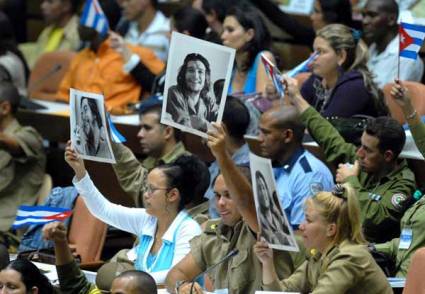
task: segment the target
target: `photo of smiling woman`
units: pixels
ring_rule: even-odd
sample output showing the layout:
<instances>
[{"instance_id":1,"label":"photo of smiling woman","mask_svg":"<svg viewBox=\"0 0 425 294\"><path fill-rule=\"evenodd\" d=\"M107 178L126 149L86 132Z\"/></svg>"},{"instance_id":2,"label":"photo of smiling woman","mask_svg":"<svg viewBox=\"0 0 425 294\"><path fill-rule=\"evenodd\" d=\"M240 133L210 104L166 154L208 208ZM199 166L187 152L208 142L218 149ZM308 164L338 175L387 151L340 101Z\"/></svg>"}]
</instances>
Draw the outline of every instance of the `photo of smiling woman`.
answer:
<instances>
[{"instance_id":1,"label":"photo of smiling woman","mask_svg":"<svg viewBox=\"0 0 425 294\"><path fill-rule=\"evenodd\" d=\"M171 40L164 85L164 96L161 117L161 123L206 138L206 133L212 122L220 122L223 114L227 92L222 90L227 88L230 81L235 53L234 49L223 46L185 35L174 31L171 36Z\"/></svg>"},{"instance_id":2,"label":"photo of smiling woman","mask_svg":"<svg viewBox=\"0 0 425 294\"><path fill-rule=\"evenodd\" d=\"M211 72L210 65L207 59L200 54L196 53L189 53L186 57L179 71L177 79L177 85L173 86L168 89L167 113L171 115L173 120L177 123L197 129L204 132L207 130L207 124L216 120L218 111L218 106L214 97L210 96L211 80Z\"/></svg>"}]
</instances>

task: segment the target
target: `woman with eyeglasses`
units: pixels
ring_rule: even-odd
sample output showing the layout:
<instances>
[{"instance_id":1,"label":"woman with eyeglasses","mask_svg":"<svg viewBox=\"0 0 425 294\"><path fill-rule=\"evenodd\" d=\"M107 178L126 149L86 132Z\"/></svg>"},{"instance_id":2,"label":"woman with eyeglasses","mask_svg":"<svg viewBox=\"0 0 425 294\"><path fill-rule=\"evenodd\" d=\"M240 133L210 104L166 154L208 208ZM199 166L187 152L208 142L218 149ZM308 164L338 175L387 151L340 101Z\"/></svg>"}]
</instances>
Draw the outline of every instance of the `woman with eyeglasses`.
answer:
<instances>
[{"instance_id":1,"label":"woman with eyeglasses","mask_svg":"<svg viewBox=\"0 0 425 294\"><path fill-rule=\"evenodd\" d=\"M307 293L363 293L378 294L393 293L383 272L376 263L368 250L361 230L360 213L356 191L348 184L336 185L334 192L320 192L305 201L305 212L306 220L300 227L305 247L311 250L311 258L303 263L291 276L279 282L274 266L273 259L273 252L264 241L255 243L254 250L262 264L263 270L262 276L264 289L270 291L283 291Z\"/></svg>"},{"instance_id":2,"label":"woman with eyeglasses","mask_svg":"<svg viewBox=\"0 0 425 294\"><path fill-rule=\"evenodd\" d=\"M83 161L68 142L65 153L65 159L74 171L75 175L73 182L79 193L83 197L88 208L92 214L104 222L121 230L137 235L140 241L136 249L135 269L147 272L152 275L158 285L164 282L168 271L184 257L190 250L189 240L201 233L201 229L197 222L190 217L184 208L190 202L196 188L201 172L199 174L200 160L193 156L182 156L172 164L166 164L155 168L147 175L147 190L143 196L143 208L129 208L109 202L96 188L85 168Z\"/></svg>"}]
</instances>

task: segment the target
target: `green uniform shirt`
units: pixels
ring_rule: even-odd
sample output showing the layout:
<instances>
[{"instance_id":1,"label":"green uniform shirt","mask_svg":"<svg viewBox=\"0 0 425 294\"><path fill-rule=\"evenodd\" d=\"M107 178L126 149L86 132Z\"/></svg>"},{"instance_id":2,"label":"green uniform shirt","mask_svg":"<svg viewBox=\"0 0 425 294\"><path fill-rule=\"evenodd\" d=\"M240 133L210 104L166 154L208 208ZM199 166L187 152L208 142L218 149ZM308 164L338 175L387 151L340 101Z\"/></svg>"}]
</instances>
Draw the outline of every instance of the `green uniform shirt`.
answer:
<instances>
[{"instance_id":1,"label":"green uniform shirt","mask_svg":"<svg viewBox=\"0 0 425 294\"><path fill-rule=\"evenodd\" d=\"M6 128L3 132L16 140L22 150L22 154L18 155L13 155L0 147L0 231L7 231L15 219L17 210L19 205L34 205L37 199L37 194L42 185L45 172L46 157L44 151L41 137L35 129L31 127L22 127L17 120L13 120Z\"/></svg>"},{"instance_id":2,"label":"green uniform shirt","mask_svg":"<svg viewBox=\"0 0 425 294\"><path fill-rule=\"evenodd\" d=\"M417 147L423 156L425 157L425 124L423 123L418 123L420 124L411 125L409 124L410 129L414 140Z\"/></svg>"},{"instance_id":3,"label":"green uniform shirt","mask_svg":"<svg viewBox=\"0 0 425 294\"><path fill-rule=\"evenodd\" d=\"M387 241L399 236L400 232L399 227L400 220L410 201L406 201L411 197L415 189L415 178L413 172L409 169L405 160L400 160L397 168L387 175L379 180L375 179L371 174L361 171L358 177L352 176L347 178L347 182L351 183L358 193L361 212L361 217L365 236L368 241L380 243ZM312 136L322 148L328 161L338 163L344 163L348 162L353 163L356 158L356 146L345 142L343 138L332 125L315 110L311 106L300 115Z\"/></svg>"},{"instance_id":4,"label":"green uniform shirt","mask_svg":"<svg viewBox=\"0 0 425 294\"><path fill-rule=\"evenodd\" d=\"M170 152L159 159L156 159L152 157L147 157L142 163L138 160L130 149L122 144L112 143L112 148L115 156L116 162L113 167L121 187L124 191L130 195L135 203L136 207L142 207L143 203L143 195L146 189L146 179L149 172L151 170L155 167L161 164L166 164L174 162L179 156L190 153L185 150L183 143L179 142L175 146Z\"/></svg>"},{"instance_id":5,"label":"green uniform shirt","mask_svg":"<svg viewBox=\"0 0 425 294\"><path fill-rule=\"evenodd\" d=\"M391 294L393 292L384 274L368 251L366 246L354 244L345 241L338 246L335 246L322 256L317 254L306 261L296 271L292 276L282 281L275 281L270 284L263 285L263 288L268 291L291 291L305 293L322 294L335 293L360 294L366 293L371 294Z\"/></svg>"},{"instance_id":6,"label":"green uniform shirt","mask_svg":"<svg viewBox=\"0 0 425 294\"><path fill-rule=\"evenodd\" d=\"M253 293L261 288L261 265L253 250L253 246L256 241L255 235L243 221L238 222L235 226L231 227L224 225L219 218L207 222L204 233L196 237L191 240L191 252L197 265L203 271L223 258L229 252L236 248L240 252L232 258L216 267L213 271L208 274L216 289L228 289L229 293L236 294L234 293L246 294ZM304 257L304 253L290 253L286 251L282 251L274 250L274 260L279 277L289 276L299 264L303 263Z\"/></svg>"},{"instance_id":7,"label":"green uniform shirt","mask_svg":"<svg viewBox=\"0 0 425 294\"><path fill-rule=\"evenodd\" d=\"M401 230L406 229L410 229L412 233L412 238L410 246L406 249L399 248L400 238L395 238L388 242L381 244L376 244L376 249L389 255L396 261L396 276L401 277L405 277L407 273L413 253L418 249L425 246L425 236L424 232L425 224L425 197L423 197L406 211L401 221Z\"/></svg>"},{"instance_id":8,"label":"green uniform shirt","mask_svg":"<svg viewBox=\"0 0 425 294\"><path fill-rule=\"evenodd\" d=\"M60 285L60 293L67 294L100 294L101 292L93 283L88 282L84 274L80 269L74 259L74 261L68 264L59 266L57 264L56 268Z\"/></svg>"}]
</instances>

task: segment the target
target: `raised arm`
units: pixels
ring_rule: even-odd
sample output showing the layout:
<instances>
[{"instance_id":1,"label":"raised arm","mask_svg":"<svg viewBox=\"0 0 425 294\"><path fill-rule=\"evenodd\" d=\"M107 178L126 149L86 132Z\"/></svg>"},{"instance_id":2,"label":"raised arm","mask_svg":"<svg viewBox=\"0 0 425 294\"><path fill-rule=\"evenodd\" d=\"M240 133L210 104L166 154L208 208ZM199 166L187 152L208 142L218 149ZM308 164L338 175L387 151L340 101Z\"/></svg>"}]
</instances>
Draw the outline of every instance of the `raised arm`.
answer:
<instances>
[{"instance_id":1,"label":"raised arm","mask_svg":"<svg viewBox=\"0 0 425 294\"><path fill-rule=\"evenodd\" d=\"M421 122L420 116L418 114L412 103L410 94L408 90L400 80L396 80L394 85L391 90L391 95L394 100L401 108L408 124L410 128L413 138L421 154L425 157L425 124Z\"/></svg>"},{"instance_id":2,"label":"raised arm","mask_svg":"<svg viewBox=\"0 0 425 294\"><path fill-rule=\"evenodd\" d=\"M89 293L96 288L94 284L89 283L75 261L68 244L67 237L67 232L65 226L60 222L53 222L45 225L43 228L43 235L44 239L51 240L54 242L55 255L56 259L56 267L58 275L61 293L69 294L82 293Z\"/></svg>"},{"instance_id":3,"label":"raised arm","mask_svg":"<svg viewBox=\"0 0 425 294\"><path fill-rule=\"evenodd\" d=\"M146 222L153 222L152 218L145 212L145 209L137 208L130 208L114 204L110 202L100 193L91 180L84 166L84 162L71 146L69 141L65 153L65 158L67 162L74 171L75 175L73 182L78 191L83 198L90 212L99 219L108 224L116 227L122 230L138 235L141 233L141 229Z\"/></svg>"},{"instance_id":4,"label":"raised arm","mask_svg":"<svg viewBox=\"0 0 425 294\"><path fill-rule=\"evenodd\" d=\"M235 203L242 217L253 232L258 232L258 223L252 189L251 185L248 180L240 171L225 148L227 135L224 125L221 123L213 123L214 131L208 131L208 145L210 148L217 161L229 192L232 199Z\"/></svg>"},{"instance_id":5,"label":"raised arm","mask_svg":"<svg viewBox=\"0 0 425 294\"><path fill-rule=\"evenodd\" d=\"M285 77L283 82L286 84L286 97L299 111L301 119L306 126L310 134L324 151L327 161L340 163L341 162L354 162L355 158L356 148L353 144L347 143L344 139L334 127L313 108L310 105L302 96L299 90L297 81L291 78Z\"/></svg>"}]
</instances>

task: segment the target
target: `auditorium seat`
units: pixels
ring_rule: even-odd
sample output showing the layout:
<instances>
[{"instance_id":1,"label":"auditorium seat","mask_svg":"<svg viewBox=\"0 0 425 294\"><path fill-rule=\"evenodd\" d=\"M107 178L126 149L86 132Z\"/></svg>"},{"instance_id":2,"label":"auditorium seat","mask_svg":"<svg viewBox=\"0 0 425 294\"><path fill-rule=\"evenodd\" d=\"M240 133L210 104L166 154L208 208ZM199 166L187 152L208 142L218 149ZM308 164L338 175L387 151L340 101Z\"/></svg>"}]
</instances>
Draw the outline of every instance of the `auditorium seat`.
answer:
<instances>
[{"instance_id":1,"label":"auditorium seat","mask_svg":"<svg viewBox=\"0 0 425 294\"><path fill-rule=\"evenodd\" d=\"M408 89L411 95L413 105L417 111L419 115L425 115L425 85L421 84L422 83L407 81L403 81L403 83ZM383 90L386 102L388 106L391 116L403 125L406 121L402 111L400 107L393 99L390 94L391 89L394 84L393 83L389 83L384 86Z\"/></svg>"},{"instance_id":2,"label":"auditorium seat","mask_svg":"<svg viewBox=\"0 0 425 294\"><path fill-rule=\"evenodd\" d=\"M70 246L71 247L75 248L76 252L81 258L81 267L87 269L100 266L102 262L100 258L105 240L107 229L107 225L93 216L88 209L82 197L78 196L75 202L72 218L69 229L68 238Z\"/></svg>"},{"instance_id":3,"label":"auditorium seat","mask_svg":"<svg viewBox=\"0 0 425 294\"><path fill-rule=\"evenodd\" d=\"M68 69L71 61L76 53L69 51L56 51L43 54L37 61L31 73L28 86L28 97L33 98L53 101L57 99L56 94L61 81Z\"/></svg>"},{"instance_id":4,"label":"auditorium seat","mask_svg":"<svg viewBox=\"0 0 425 294\"><path fill-rule=\"evenodd\" d=\"M425 294L425 281L423 277L425 270L425 248L420 248L414 253L412 257L410 266L407 274L406 281L404 289L403 294Z\"/></svg>"}]
</instances>

